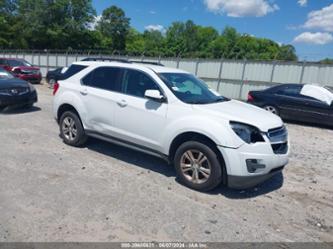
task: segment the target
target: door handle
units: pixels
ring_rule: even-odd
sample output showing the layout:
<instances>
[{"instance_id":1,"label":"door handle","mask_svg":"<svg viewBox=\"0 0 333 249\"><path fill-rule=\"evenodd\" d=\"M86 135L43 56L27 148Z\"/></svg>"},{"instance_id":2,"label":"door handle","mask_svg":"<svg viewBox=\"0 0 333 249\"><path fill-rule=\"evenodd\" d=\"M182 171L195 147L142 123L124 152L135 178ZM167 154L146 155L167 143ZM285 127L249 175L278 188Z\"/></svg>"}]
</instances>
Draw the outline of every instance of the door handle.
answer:
<instances>
[{"instance_id":1,"label":"door handle","mask_svg":"<svg viewBox=\"0 0 333 249\"><path fill-rule=\"evenodd\" d=\"M126 107L127 105L127 101L125 100L121 100L116 103L121 107Z\"/></svg>"},{"instance_id":2,"label":"door handle","mask_svg":"<svg viewBox=\"0 0 333 249\"><path fill-rule=\"evenodd\" d=\"M88 95L88 94L87 90L83 90L79 92L81 93L80 94L84 96Z\"/></svg>"}]
</instances>

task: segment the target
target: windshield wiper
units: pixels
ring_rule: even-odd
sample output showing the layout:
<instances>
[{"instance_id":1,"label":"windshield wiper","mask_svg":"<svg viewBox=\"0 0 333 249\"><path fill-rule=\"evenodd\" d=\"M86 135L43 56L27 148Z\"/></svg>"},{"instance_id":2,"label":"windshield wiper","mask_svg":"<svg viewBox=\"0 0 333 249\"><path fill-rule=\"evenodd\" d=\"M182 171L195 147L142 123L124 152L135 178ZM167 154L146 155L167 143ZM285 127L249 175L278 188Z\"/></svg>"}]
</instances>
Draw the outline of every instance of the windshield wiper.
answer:
<instances>
[{"instance_id":1,"label":"windshield wiper","mask_svg":"<svg viewBox=\"0 0 333 249\"><path fill-rule=\"evenodd\" d=\"M189 104L209 104L221 102L229 101L229 99L224 97L220 97L220 98L210 101L205 101L201 100L200 102L200 100L188 101Z\"/></svg>"},{"instance_id":2,"label":"windshield wiper","mask_svg":"<svg viewBox=\"0 0 333 249\"><path fill-rule=\"evenodd\" d=\"M205 104L208 102L196 101L192 101L188 102L188 104Z\"/></svg>"},{"instance_id":3,"label":"windshield wiper","mask_svg":"<svg viewBox=\"0 0 333 249\"><path fill-rule=\"evenodd\" d=\"M230 100L224 97L221 97L217 99L212 102L212 103L223 102Z\"/></svg>"}]
</instances>

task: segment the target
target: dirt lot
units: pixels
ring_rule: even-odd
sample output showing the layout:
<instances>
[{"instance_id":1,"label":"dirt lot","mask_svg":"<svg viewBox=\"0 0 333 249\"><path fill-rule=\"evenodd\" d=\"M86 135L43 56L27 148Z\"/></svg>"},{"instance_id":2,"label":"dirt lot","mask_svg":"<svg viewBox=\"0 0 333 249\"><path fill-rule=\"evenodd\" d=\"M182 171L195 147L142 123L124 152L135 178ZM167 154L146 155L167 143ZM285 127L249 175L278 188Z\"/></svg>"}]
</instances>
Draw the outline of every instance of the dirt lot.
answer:
<instances>
[{"instance_id":1,"label":"dirt lot","mask_svg":"<svg viewBox=\"0 0 333 249\"><path fill-rule=\"evenodd\" d=\"M175 171L161 160L127 149L95 140L90 141L87 147L79 149L64 145L59 137L58 128L51 114L52 99L50 91L46 86L37 86L40 100L34 109L29 112L10 111L0 116L0 241L152 241L329 241L333 243L333 130L288 124L292 147L291 160L283 175L278 175L268 182L256 188L246 191L236 191L221 187L210 193L199 193L182 186L175 179Z\"/></svg>"}]
</instances>

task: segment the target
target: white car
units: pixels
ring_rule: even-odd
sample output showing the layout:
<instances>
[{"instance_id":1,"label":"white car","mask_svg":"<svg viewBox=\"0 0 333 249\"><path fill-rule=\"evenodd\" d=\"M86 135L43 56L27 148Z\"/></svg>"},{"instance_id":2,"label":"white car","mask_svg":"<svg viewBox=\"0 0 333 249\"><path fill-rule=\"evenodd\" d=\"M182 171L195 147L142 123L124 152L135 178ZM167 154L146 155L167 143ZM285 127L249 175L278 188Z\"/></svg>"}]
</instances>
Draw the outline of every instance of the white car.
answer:
<instances>
[{"instance_id":1,"label":"white car","mask_svg":"<svg viewBox=\"0 0 333 249\"><path fill-rule=\"evenodd\" d=\"M207 191L222 183L233 188L243 189L257 185L283 169L288 162L289 148L287 130L279 117L257 107L238 101L226 98L212 90L202 81L190 73L180 70L156 65L133 63L122 61L96 61L75 62L66 72L63 79L56 84L54 90L54 116L59 123L61 136L65 143L72 146L82 146L90 136L132 148L162 158L174 164L178 176L182 183L193 189Z\"/></svg>"}]
</instances>

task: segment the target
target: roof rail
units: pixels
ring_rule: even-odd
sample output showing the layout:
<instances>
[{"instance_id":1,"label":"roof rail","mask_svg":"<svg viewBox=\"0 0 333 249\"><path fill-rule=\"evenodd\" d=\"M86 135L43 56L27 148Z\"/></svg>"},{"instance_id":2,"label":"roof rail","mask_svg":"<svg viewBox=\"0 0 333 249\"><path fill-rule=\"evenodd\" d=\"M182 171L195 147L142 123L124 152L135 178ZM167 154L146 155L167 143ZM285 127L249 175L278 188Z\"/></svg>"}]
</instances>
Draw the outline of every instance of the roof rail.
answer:
<instances>
[{"instance_id":1,"label":"roof rail","mask_svg":"<svg viewBox=\"0 0 333 249\"><path fill-rule=\"evenodd\" d=\"M149 61L131 60L117 58L107 57L88 57L80 61L104 61L113 62L130 63L144 64L151 65L164 66L164 65L158 62Z\"/></svg>"},{"instance_id":2,"label":"roof rail","mask_svg":"<svg viewBox=\"0 0 333 249\"><path fill-rule=\"evenodd\" d=\"M140 64L146 64L160 66L164 66L164 65L158 62L146 61L131 60L130 61L130 62Z\"/></svg>"},{"instance_id":3,"label":"roof rail","mask_svg":"<svg viewBox=\"0 0 333 249\"><path fill-rule=\"evenodd\" d=\"M108 57L88 57L80 61L102 61L117 62L128 63L132 63L129 60L125 59L116 58Z\"/></svg>"}]
</instances>

